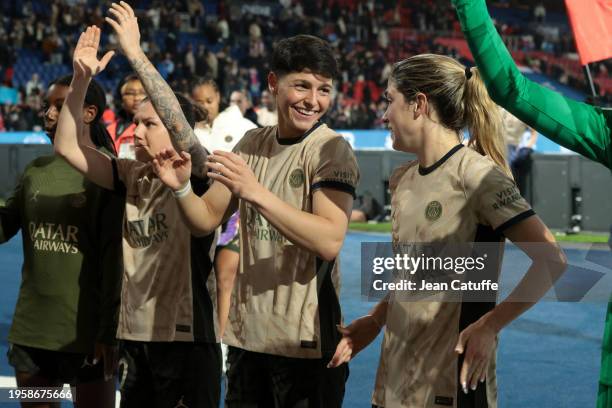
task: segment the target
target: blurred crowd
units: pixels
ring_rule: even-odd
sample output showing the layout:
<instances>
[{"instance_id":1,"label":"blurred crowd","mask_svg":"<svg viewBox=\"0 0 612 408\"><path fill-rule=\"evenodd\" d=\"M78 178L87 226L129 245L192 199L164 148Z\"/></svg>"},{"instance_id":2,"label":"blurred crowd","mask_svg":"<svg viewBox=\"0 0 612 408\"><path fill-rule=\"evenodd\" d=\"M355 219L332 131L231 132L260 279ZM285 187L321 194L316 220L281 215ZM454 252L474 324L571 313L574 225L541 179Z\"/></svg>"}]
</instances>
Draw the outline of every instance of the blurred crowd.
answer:
<instances>
[{"instance_id":1,"label":"blurred crowd","mask_svg":"<svg viewBox=\"0 0 612 408\"><path fill-rule=\"evenodd\" d=\"M261 110L262 91L267 88L268 56L276 40L299 33L313 33L331 41L341 64L341 77L337 86L335 102L326 120L335 128L369 129L383 127L382 116L386 107L382 95L393 61L422 52L443 53L462 60L461 50L438 39L443 38L461 38L459 26L449 0L426 0L418 2L390 0L322 0L310 1L282 0L255 4L245 1L182 0L170 2L158 0L131 0L139 16L143 47L160 72L176 90L188 93L195 77L210 77L217 82L223 102L227 104L232 91L243 92L248 110ZM103 46L107 49L117 48L117 40L104 26L104 15L111 1L81 0L30 1L4 2L0 24L0 78L5 86L17 91L17 104L3 104L0 113L0 130L35 130L42 124L38 115L47 84L35 72L26 83L15 84L14 64L23 49L40 53L42 66L63 64L68 67L77 33L86 25L95 24L104 28ZM587 91L584 73L569 68L564 56L575 54L574 40L567 24L546 25L549 14L564 15L563 8L550 10L550 3L502 0L491 4L501 10L511 7L526 13L530 17L521 23L497 20L497 27L521 63L582 91ZM129 73L128 66L119 56L112 61L105 74L109 103L119 109L117 81ZM592 66L593 76L609 77L610 61ZM602 94L603 104L612 102L610 93Z\"/></svg>"}]
</instances>

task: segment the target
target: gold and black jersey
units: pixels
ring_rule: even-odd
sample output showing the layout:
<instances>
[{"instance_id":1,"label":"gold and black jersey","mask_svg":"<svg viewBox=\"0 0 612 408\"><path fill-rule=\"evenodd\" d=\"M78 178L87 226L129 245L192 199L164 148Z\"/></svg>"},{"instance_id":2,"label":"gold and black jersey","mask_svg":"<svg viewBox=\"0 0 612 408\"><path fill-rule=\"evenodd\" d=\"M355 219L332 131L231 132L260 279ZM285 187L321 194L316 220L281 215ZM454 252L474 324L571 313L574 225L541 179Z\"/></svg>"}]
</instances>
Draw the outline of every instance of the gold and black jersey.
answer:
<instances>
[{"instance_id":1,"label":"gold and black jersey","mask_svg":"<svg viewBox=\"0 0 612 408\"><path fill-rule=\"evenodd\" d=\"M339 300L339 274L337 262L324 262L313 253L291 242L251 205L241 200L240 205L240 267L233 292L228 325L223 341L229 345L256 352L299 358L317 358L334 350L338 340L338 334L335 325L341 322ZM301 137L289 141L277 138L277 127L266 127L249 131L234 149L249 165L260 183L279 198L300 211L313 213L313 194L319 189L334 189L353 195L359 176L356 160L349 144L339 135L323 124L319 124Z\"/></svg>"},{"instance_id":2,"label":"gold and black jersey","mask_svg":"<svg viewBox=\"0 0 612 408\"><path fill-rule=\"evenodd\" d=\"M498 275L501 262L504 229L534 214L527 202L521 197L513 180L490 159L462 145L457 145L435 164L427 168L420 167L417 162L411 162L396 169L389 181L392 194L392 236L394 243L440 243L461 244L477 242L498 242L499 251L494 266ZM494 302L483 302L397 301L391 296L388 310L387 321L372 403L387 408L460 407L496 407L495 358L488 367L486 384L480 384L477 391L465 396L460 388L458 375L462 359L454 351L460 331L477 320L495 306Z\"/></svg>"}]
</instances>

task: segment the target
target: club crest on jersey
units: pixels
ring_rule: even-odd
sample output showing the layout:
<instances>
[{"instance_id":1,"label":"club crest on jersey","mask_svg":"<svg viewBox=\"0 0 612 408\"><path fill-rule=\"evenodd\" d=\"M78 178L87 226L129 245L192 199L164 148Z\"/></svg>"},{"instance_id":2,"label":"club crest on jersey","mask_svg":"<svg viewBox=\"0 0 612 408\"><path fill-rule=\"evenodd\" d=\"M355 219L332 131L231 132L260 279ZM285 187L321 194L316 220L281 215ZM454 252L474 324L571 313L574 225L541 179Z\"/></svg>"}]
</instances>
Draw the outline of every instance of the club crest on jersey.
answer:
<instances>
[{"instance_id":1,"label":"club crest on jersey","mask_svg":"<svg viewBox=\"0 0 612 408\"><path fill-rule=\"evenodd\" d=\"M291 187L296 188L297 188L303 185L305 180L305 176L303 171L301 168L297 168L291 172L289 179L289 183Z\"/></svg>"},{"instance_id":2,"label":"club crest on jersey","mask_svg":"<svg viewBox=\"0 0 612 408\"><path fill-rule=\"evenodd\" d=\"M438 201L431 201L427 206L425 212L425 217L430 221L435 221L440 218L440 217L442 213L442 206L440 202Z\"/></svg>"},{"instance_id":3,"label":"club crest on jersey","mask_svg":"<svg viewBox=\"0 0 612 408\"><path fill-rule=\"evenodd\" d=\"M226 143L229 143L233 141L233 137L230 135L226 135L224 139Z\"/></svg>"}]
</instances>

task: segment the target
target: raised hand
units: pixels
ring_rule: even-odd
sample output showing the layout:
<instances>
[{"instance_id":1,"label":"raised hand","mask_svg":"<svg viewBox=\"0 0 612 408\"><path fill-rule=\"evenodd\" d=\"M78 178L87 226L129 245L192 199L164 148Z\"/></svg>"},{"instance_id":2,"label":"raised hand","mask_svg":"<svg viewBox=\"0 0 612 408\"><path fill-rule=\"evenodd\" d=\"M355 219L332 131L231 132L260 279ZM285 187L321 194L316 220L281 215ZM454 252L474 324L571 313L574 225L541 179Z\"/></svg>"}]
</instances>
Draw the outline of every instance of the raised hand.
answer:
<instances>
[{"instance_id":1,"label":"raised hand","mask_svg":"<svg viewBox=\"0 0 612 408\"><path fill-rule=\"evenodd\" d=\"M156 154L152 162L152 168L160 180L171 189L175 191L181 189L189 181L191 173L191 156L185 152L181 152L179 156L174 149L163 149L158 153Z\"/></svg>"},{"instance_id":2,"label":"raised hand","mask_svg":"<svg viewBox=\"0 0 612 408\"><path fill-rule=\"evenodd\" d=\"M100 29L95 26L89 26L80 36L73 55L73 63L74 75L78 77L89 78L103 71L114 54L114 51L109 51L103 56L101 60L98 60L97 56L100 39Z\"/></svg>"},{"instance_id":3,"label":"raised hand","mask_svg":"<svg viewBox=\"0 0 612 408\"><path fill-rule=\"evenodd\" d=\"M113 28L117 35L120 47L125 56L129 58L141 52L139 26L134 12L130 5L123 1L118 2L120 3L112 3L109 12L113 17L105 17L105 21Z\"/></svg>"}]
</instances>

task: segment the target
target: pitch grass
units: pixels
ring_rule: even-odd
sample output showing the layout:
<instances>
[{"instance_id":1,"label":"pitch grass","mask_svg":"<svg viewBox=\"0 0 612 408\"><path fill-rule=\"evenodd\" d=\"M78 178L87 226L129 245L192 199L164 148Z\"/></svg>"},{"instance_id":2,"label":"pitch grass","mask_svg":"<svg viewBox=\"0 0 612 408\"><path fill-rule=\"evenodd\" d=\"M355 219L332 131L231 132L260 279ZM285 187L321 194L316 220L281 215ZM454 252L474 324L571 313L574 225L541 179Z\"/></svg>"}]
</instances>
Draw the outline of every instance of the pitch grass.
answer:
<instances>
[{"instance_id":1,"label":"pitch grass","mask_svg":"<svg viewBox=\"0 0 612 408\"><path fill-rule=\"evenodd\" d=\"M594 243L606 243L608 240L608 234L602 233L584 233L568 235L561 232L554 232L556 240L562 242ZM388 222L372 224L368 223L360 223L354 222L349 224L349 229L353 231L387 233L391 233L391 223Z\"/></svg>"}]
</instances>

